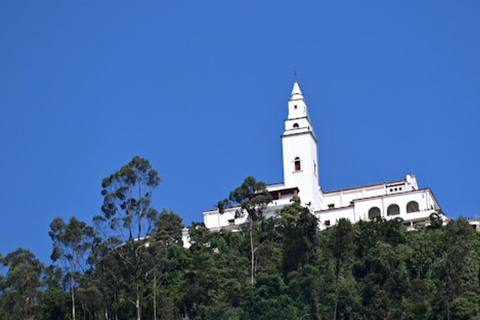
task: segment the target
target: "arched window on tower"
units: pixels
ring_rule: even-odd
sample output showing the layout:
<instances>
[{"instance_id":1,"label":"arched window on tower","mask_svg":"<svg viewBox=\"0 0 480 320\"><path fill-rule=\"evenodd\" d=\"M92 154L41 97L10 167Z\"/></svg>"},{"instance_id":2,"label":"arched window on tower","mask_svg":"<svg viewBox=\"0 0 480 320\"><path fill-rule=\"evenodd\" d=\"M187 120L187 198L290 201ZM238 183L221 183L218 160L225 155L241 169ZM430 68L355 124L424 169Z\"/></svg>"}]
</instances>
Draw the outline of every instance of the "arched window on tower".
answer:
<instances>
[{"instance_id":1,"label":"arched window on tower","mask_svg":"<svg viewBox=\"0 0 480 320\"><path fill-rule=\"evenodd\" d=\"M296 171L300 171L301 169L300 158L298 157L296 157L294 163L295 172Z\"/></svg>"},{"instance_id":2,"label":"arched window on tower","mask_svg":"<svg viewBox=\"0 0 480 320\"><path fill-rule=\"evenodd\" d=\"M420 211L418 202L414 201L409 201L411 202L407 203L406 210L407 208L407 213L417 212Z\"/></svg>"},{"instance_id":3,"label":"arched window on tower","mask_svg":"<svg viewBox=\"0 0 480 320\"><path fill-rule=\"evenodd\" d=\"M293 126L293 128L299 128L299 127L298 123L294 123Z\"/></svg>"}]
</instances>

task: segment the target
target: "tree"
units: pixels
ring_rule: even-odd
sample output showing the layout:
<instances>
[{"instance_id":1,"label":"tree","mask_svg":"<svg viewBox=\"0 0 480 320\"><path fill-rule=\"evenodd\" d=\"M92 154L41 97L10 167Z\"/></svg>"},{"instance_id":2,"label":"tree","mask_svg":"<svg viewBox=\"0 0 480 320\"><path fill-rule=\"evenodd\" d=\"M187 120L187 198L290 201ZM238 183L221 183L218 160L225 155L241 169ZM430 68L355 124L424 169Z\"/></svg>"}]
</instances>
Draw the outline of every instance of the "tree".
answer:
<instances>
[{"instance_id":1,"label":"tree","mask_svg":"<svg viewBox=\"0 0 480 320\"><path fill-rule=\"evenodd\" d=\"M308 208L301 206L300 197L293 197L290 204L281 209L281 224L283 228L282 233L282 239L283 255L282 268L285 274L298 269L314 259L316 250L316 233L318 225L318 219L312 214Z\"/></svg>"},{"instance_id":2,"label":"tree","mask_svg":"<svg viewBox=\"0 0 480 320\"><path fill-rule=\"evenodd\" d=\"M72 302L72 319L76 320L75 309L75 283L78 271L85 271L86 258L91 250L95 234L93 228L84 222L79 220L74 217L71 217L68 224L65 223L61 217L56 217L50 224L51 231L48 232L53 242L53 250L51 258L54 261L61 259L66 262L65 267L68 276L70 280L70 290Z\"/></svg>"},{"instance_id":3,"label":"tree","mask_svg":"<svg viewBox=\"0 0 480 320\"><path fill-rule=\"evenodd\" d=\"M445 215L443 212L443 211L440 210L440 211L432 213L429 218L430 222L430 224L429 228L432 229L438 229L442 228Z\"/></svg>"},{"instance_id":4,"label":"tree","mask_svg":"<svg viewBox=\"0 0 480 320\"><path fill-rule=\"evenodd\" d=\"M240 204L240 209L236 210L235 217L242 217L246 214L249 221L250 248L251 270L251 284L255 284L255 255L262 243L256 245L254 237L254 232L256 225L263 217L264 212L268 205L272 200L272 196L268 193L265 182L257 181L251 176L247 176L242 184L230 193L228 201ZM223 200L218 202L217 206L220 213L224 212L227 201Z\"/></svg>"},{"instance_id":5,"label":"tree","mask_svg":"<svg viewBox=\"0 0 480 320\"><path fill-rule=\"evenodd\" d=\"M4 308L14 319L31 320L33 319L39 307L39 302L45 282L44 279L45 266L40 260L36 258L31 251L20 248L8 254L1 260L2 264L8 268L6 275L0 279L0 289L3 293L0 300ZM2 315L1 307L0 305L0 315ZM8 317L5 314L3 316Z\"/></svg>"},{"instance_id":6,"label":"tree","mask_svg":"<svg viewBox=\"0 0 480 320\"><path fill-rule=\"evenodd\" d=\"M167 260L169 247L176 244L182 245L182 231L184 227L182 223L182 218L177 214L164 208L155 223L155 230L151 237L152 242L149 248L151 270L148 272L153 274L152 292L153 298L153 319L157 320L157 275L159 266L169 271L168 264L171 262ZM167 278L167 275L162 274L162 278Z\"/></svg>"},{"instance_id":7,"label":"tree","mask_svg":"<svg viewBox=\"0 0 480 320\"><path fill-rule=\"evenodd\" d=\"M321 320L322 318L321 312L320 299L327 296L325 281L326 275L325 273L321 273L319 269L311 264L307 264L302 268L297 271L290 272L287 277L288 289L291 297L299 310L304 310L307 315L305 319Z\"/></svg>"},{"instance_id":8,"label":"tree","mask_svg":"<svg viewBox=\"0 0 480 320\"><path fill-rule=\"evenodd\" d=\"M240 319L279 320L299 319L298 313L299 313L292 300L287 294L287 288L280 274L269 274L263 273L258 275L258 280L254 286L250 286L245 292L241 307L244 313Z\"/></svg>"},{"instance_id":9,"label":"tree","mask_svg":"<svg viewBox=\"0 0 480 320\"><path fill-rule=\"evenodd\" d=\"M352 226L349 220L341 218L335 226L331 227L328 240L328 246L335 260L335 272L336 280L335 291L334 310L333 319L335 320L337 317L338 297L339 291L339 281L340 273L343 262L350 258L351 252L353 248L353 237Z\"/></svg>"},{"instance_id":10,"label":"tree","mask_svg":"<svg viewBox=\"0 0 480 320\"><path fill-rule=\"evenodd\" d=\"M42 295L41 304L41 320L64 320L69 319L70 306L68 304L69 294L63 290L62 285L63 272L61 268L54 265L49 265L46 270L46 276L45 280L46 284L46 288Z\"/></svg>"},{"instance_id":11,"label":"tree","mask_svg":"<svg viewBox=\"0 0 480 320\"><path fill-rule=\"evenodd\" d=\"M476 262L478 256L474 249L475 232L469 224L467 219L461 217L457 220L450 220L445 228L444 241L448 244L445 254L442 258L442 267L438 276L441 284L440 293L444 301L447 320L450 319L451 304L458 296L465 292L478 290L479 279L478 278L478 262Z\"/></svg>"},{"instance_id":12,"label":"tree","mask_svg":"<svg viewBox=\"0 0 480 320\"><path fill-rule=\"evenodd\" d=\"M149 245L145 238L152 230L158 214L157 210L151 207L151 198L153 191L161 181L157 171L153 169L149 161L136 155L131 161L109 176L103 179L102 184L104 200L102 207L103 217L99 216L94 217L94 221L107 222L110 228L116 233L114 237L123 244L110 248L115 251L125 264L127 268L133 268L135 290L135 306L137 319L141 320L141 283L140 270L143 254L140 249Z\"/></svg>"},{"instance_id":13,"label":"tree","mask_svg":"<svg viewBox=\"0 0 480 320\"><path fill-rule=\"evenodd\" d=\"M104 200L102 207L104 217L95 216L95 220L100 219L108 222L111 229L116 231L119 238L123 241L133 240L135 237L138 241L144 236L150 232L157 217L157 211L150 207L153 190L158 186L161 181L157 171L153 169L148 160L135 155L131 161L109 176L103 179L102 186L102 193Z\"/></svg>"},{"instance_id":14,"label":"tree","mask_svg":"<svg viewBox=\"0 0 480 320\"><path fill-rule=\"evenodd\" d=\"M476 293L470 292L466 292L461 296L453 301L451 307L451 315L452 319L465 320L480 320L480 297Z\"/></svg>"}]
</instances>

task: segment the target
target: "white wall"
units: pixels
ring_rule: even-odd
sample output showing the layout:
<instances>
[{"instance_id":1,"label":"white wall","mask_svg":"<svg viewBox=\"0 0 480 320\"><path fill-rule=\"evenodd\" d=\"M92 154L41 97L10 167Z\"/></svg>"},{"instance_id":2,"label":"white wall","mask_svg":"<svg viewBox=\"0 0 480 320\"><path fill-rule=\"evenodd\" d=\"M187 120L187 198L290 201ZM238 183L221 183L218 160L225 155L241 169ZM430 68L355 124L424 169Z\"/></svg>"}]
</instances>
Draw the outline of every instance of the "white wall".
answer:
<instances>
[{"instance_id":1,"label":"white wall","mask_svg":"<svg viewBox=\"0 0 480 320\"><path fill-rule=\"evenodd\" d=\"M387 219L401 218L405 221L420 221L428 219L431 213L439 209L437 204L430 189L422 189L404 193L389 194L372 198L366 198L357 200L353 200L353 204L348 207L317 211L315 213L320 220L320 229L326 228L325 221L329 220L331 225L335 224L340 218L346 218L353 222L357 222L361 220L369 220L368 213L371 208L376 207L380 209L381 217ZM407 204L412 201L418 202L419 211L415 212L407 213ZM400 214L391 216L388 215L388 207L393 204L398 205Z\"/></svg>"},{"instance_id":2,"label":"white wall","mask_svg":"<svg viewBox=\"0 0 480 320\"><path fill-rule=\"evenodd\" d=\"M314 207L319 207L318 178L318 161L316 151L316 143L311 134L308 131L307 133L295 135L284 135L282 138L285 187L288 188L299 187L299 196L301 199L303 204L311 203ZM296 172L294 163L296 157L300 158L301 170Z\"/></svg>"}]
</instances>

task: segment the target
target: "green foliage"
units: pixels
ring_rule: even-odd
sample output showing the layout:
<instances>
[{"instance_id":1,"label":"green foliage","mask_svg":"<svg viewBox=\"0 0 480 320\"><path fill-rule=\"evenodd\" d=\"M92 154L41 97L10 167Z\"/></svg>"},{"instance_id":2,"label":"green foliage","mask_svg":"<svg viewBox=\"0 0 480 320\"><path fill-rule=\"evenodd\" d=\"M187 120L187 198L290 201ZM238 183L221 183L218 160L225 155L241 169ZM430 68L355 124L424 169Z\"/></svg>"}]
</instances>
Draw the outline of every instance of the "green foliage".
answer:
<instances>
[{"instance_id":1,"label":"green foliage","mask_svg":"<svg viewBox=\"0 0 480 320\"><path fill-rule=\"evenodd\" d=\"M452 302L451 311L451 319L458 320L480 320L480 296L473 292L466 292Z\"/></svg>"},{"instance_id":2,"label":"green foliage","mask_svg":"<svg viewBox=\"0 0 480 320\"><path fill-rule=\"evenodd\" d=\"M0 311L1 319L32 319L37 315L40 309L39 302L42 296L42 290L45 284L44 278L45 268L44 264L38 259L27 249L19 248L3 257L1 261L4 266L8 268L5 276L0 278Z\"/></svg>"},{"instance_id":3,"label":"green foliage","mask_svg":"<svg viewBox=\"0 0 480 320\"><path fill-rule=\"evenodd\" d=\"M158 214L156 210L150 207L153 190L158 186L161 181L157 171L153 169L148 160L135 155L131 161L109 176L103 179L102 184L104 200L102 207L104 217L96 216L95 219L108 222L109 227L124 241L135 238L139 239L149 233Z\"/></svg>"},{"instance_id":4,"label":"green foliage","mask_svg":"<svg viewBox=\"0 0 480 320\"><path fill-rule=\"evenodd\" d=\"M280 222L282 227L282 246L283 250L282 269L285 274L294 271L315 259L316 253L317 239L316 235L318 224L316 217L311 213L309 209L300 205L300 198L294 197L291 204L284 207L281 211L281 218Z\"/></svg>"},{"instance_id":5,"label":"green foliage","mask_svg":"<svg viewBox=\"0 0 480 320\"><path fill-rule=\"evenodd\" d=\"M84 222L79 220L72 216L67 225L61 217L56 217L50 224L51 231L48 232L53 242L53 250L51 258L54 262L60 259L66 261L65 268L70 281L70 288L72 308L72 319L76 320L75 291L75 284L79 271L85 272L86 254L87 256L92 248L95 235L94 229Z\"/></svg>"},{"instance_id":6,"label":"green foliage","mask_svg":"<svg viewBox=\"0 0 480 320\"><path fill-rule=\"evenodd\" d=\"M234 190L230 192L229 199L232 202L240 204L241 209L236 212L236 216L242 216L247 213L249 220L255 222L262 219L264 211L269 203L272 201L272 196L267 191L265 182L257 181L253 176L247 176L241 185ZM225 200L219 201L218 206L225 206Z\"/></svg>"},{"instance_id":7,"label":"green foliage","mask_svg":"<svg viewBox=\"0 0 480 320\"><path fill-rule=\"evenodd\" d=\"M236 232L227 231L211 232L201 223L193 223L189 230L192 245L188 250L183 247L181 238L183 226L181 216L165 209L156 218L148 238L119 242L117 237L108 237L99 242L91 228L74 218L67 223L57 217L52 223L51 234L56 249L55 256L68 262L77 250L92 249L91 266L83 272L65 274L56 266L46 267L27 250L19 249L0 258L7 271L0 278L0 319L71 319L72 296L67 284L75 278L76 318L105 320L122 319L255 319L436 319L480 319L480 256L480 236L474 232L466 219L451 220L447 225L407 232L401 220L381 220L352 224L346 220L339 220L337 224L322 232L317 230L317 221L307 208L301 206L297 197L280 212L278 219L260 219ZM252 284L250 278L251 230L255 231L256 265L256 281Z\"/></svg>"},{"instance_id":8,"label":"green foliage","mask_svg":"<svg viewBox=\"0 0 480 320\"><path fill-rule=\"evenodd\" d=\"M230 202L234 202L240 204L240 209L236 210L235 215L237 217L243 217L246 213L249 226L250 248L250 274L251 284L255 283L256 272L258 267L258 251L267 239L258 239L262 232L261 226L265 224L258 222L262 222L264 212L268 205L272 201L272 197L268 191L264 182L258 181L252 176L247 176L241 185L234 190L230 192L229 201L225 200L222 200L217 203L217 207L220 213L223 213L226 205Z\"/></svg>"},{"instance_id":9,"label":"green foliage","mask_svg":"<svg viewBox=\"0 0 480 320\"><path fill-rule=\"evenodd\" d=\"M192 223L189 230L191 248L185 249L182 242L183 223L180 215L165 209L159 214L150 205L150 196L161 179L146 159L136 158L103 181L103 216L94 218L96 229L73 217L67 223L61 218L53 219L49 234L53 241L52 260L63 262L64 270L55 265L46 266L29 251L21 248L0 257L3 268L0 273L0 319L50 320L85 319L91 320L152 319L228 319L232 320L323 319L480 319L480 233L476 233L465 219L452 220L444 225L441 211L430 217L430 226L408 233L401 219L362 221L353 225L343 218L329 229L319 232L315 216L296 197L273 218L265 218L264 213L271 199L264 183L249 177L225 199L216 204L222 214L232 202L239 203L237 215L248 215L247 223L238 230L211 232L201 223ZM118 232L101 230L105 224Z\"/></svg>"}]
</instances>

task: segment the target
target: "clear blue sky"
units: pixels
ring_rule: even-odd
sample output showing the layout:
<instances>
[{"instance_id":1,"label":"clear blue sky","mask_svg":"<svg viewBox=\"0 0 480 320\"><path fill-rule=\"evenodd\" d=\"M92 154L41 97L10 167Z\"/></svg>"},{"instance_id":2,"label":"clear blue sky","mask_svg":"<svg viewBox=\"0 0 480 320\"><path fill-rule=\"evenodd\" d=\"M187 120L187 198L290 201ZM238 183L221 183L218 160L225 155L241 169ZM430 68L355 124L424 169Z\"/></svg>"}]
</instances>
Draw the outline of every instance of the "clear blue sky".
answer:
<instances>
[{"instance_id":1,"label":"clear blue sky","mask_svg":"<svg viewBox=\"0 0 480 320\"><path fill-rule=\"evenodd\" d=\"M202 212L224 197L249 174L268 183L282 182L281 141L289 94L293 84L295 67L319 141L320 182L324 190L403 178L408 171L416 174L421 187L430 187L448 216L471 215L480 207L480 58L480 1L64 1L22 1L6 0L0 2L0 171L0 253L5 254L20 246L28 248L48 263L50 253L49 224L56 215L67 219L71 216L90 222L102 205L101 180L137 155L148 158L164 180L156 190L153 205L159 209L165 207L180 214L186 223L202 220Z\"/></svg>"}]
</instances>

